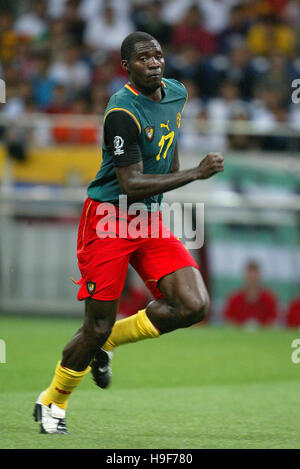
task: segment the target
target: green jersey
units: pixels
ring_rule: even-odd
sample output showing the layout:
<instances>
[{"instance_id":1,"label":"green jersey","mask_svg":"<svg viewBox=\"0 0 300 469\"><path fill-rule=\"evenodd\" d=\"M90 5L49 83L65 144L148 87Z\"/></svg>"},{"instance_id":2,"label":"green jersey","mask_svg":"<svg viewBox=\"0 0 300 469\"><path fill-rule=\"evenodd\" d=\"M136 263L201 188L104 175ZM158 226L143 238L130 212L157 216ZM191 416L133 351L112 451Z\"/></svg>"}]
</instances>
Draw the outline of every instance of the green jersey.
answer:
<instances>
[{"instance_id":1,"label":"green jersey","mask_svg":"<svg viewBox=\"0 0 300 469\"><path fill-rule=\"evenodd\" d=\"M119 198L123 193L118 181L115 170L115 166L125 166L133 163L129 151L125 151L127 134L124 138L122 121L119 121L119 127L114 129L113 140L113 147L105 140L105 127L109 125L110 117L115 112L124 117L124 128L128 123L134 127L135 135L131 139L128 150L133 143L138 144L143 165L143 174L168 174L172 166L177 139L180 126L181 116L187 97L187 91L181 83L173 79L163 79L162 84L163 96L161 102L155 102L136 90L128 83L119 91L112 96L105 111L104 118L104 126L102 152L102 162L101 167L95 178L88 186L88 195L91 199L106 202L110 202L117 205ZM151 211L151 204L161 204L162 194L146 198L142 201Z\"/></svg>"}]
</instances>

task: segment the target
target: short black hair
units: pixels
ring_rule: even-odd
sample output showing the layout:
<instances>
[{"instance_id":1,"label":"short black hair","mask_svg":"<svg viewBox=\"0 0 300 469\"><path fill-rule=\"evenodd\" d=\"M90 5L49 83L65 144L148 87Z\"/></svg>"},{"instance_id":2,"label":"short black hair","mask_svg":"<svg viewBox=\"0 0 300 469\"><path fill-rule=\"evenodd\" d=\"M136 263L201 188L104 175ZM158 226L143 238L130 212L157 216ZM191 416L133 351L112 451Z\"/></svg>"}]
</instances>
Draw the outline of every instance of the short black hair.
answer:
<instances>
[{"instance_id":1,"label":"short black hair","mask_svg":"<svg viewBox=\"0 0 300 469\"><path fill-rule=\"evenodd\" d=\"M260 271L260 267L259 263L255 260L251 259L252 260L248 260L245 266L245 270L255 270L259 272Z\"/></svg>"},{"instance_id":2,"label":"short black hair","mask_svg":"<svg viewBox=\"0 0 300 469\"><path fill-rule=\"evenodd\" d=\"M124 60L129 60L131 55L134 50L134 47L136 43L140 42L144 42L156 40L153 36L145 32L141 32L140 31L129 34L125 39L124 39L121 45L121 59Z\"/></svg>"}]
</instances>

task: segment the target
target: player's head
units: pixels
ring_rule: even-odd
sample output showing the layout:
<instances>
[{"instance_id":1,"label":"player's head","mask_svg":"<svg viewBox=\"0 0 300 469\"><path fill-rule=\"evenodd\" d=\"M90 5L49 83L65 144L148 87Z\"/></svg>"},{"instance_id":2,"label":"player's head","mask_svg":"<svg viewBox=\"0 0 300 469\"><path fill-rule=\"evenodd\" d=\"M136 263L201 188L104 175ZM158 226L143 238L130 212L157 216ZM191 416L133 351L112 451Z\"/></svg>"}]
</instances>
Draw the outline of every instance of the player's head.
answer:
<instances>
[{"instance_id":1,"label":"player's head","mask_svg":"<svg viewBox=\"0 0 300 469\"><path fill-rule=\"evenodd\" d=\"M133 83L146 92L150 92L154 91L161 86L161 81L164 70L164 60L161 46L155 38L149 34L144 32L136 32L127 36L123 41L121 47L121 61L123 69L125 70Z\"/></svg>"}]
</instances>

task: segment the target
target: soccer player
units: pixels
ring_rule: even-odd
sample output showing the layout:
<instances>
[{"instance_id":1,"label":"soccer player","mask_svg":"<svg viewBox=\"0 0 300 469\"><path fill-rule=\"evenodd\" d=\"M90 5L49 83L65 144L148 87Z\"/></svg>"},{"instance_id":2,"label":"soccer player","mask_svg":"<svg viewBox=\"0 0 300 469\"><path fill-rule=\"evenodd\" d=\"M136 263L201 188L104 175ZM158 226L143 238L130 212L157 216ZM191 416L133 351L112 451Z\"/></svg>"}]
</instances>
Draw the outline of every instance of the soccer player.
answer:
<instances>
[{"instance_id":1,"label":"soccer player","mask_svg":"<svg viewBox=\"0 0 300 469\"><path fill-rule=\"evenodd\" d=\"M273 292L265 288L262 283L260 268L259 264L255 261L250 261L246 264L244 273L245 277L243 288L230 295L225 306L223 315L226 320L234 324L239 325L255 323L262 326L270 325L276 320L277 314L277 302Z\"/></svg>"},{"instance_id":2,"label":"soccer player","mask_svg":"<svg viewBox=\"0 0 300 469\"><path fill-rule=\"evenodd\" d=\"M209 297L197 264L186 248L162 223L160 211L153 208L159 206L163 193L197 180L208 178L224 170L222 154L209 153L196 168L179 171L177 140L181 116L187 97L185 86L173 79L163 79L164 59L160 44L151 35L141 32L137 32L125 37L121 47L121 63L129 78L128 83L110 98L104 117L102 167L88 187L88 196L84 205L78 233L77 257L81 275L78 299L85 300L85 313L83 325L65 347L49 387L38 396L34 411L35 420L40 422L41 433L67 433L65 418L68 398L90 369L97 385L103 388L108 386L111 374L110 364L113 350L120 345L156 337L180 328L188 327L202 320L208 311ZM129 262L139 274L155 298L143 309L129 317L115 322L119 302ZM146 208L146 214L140 236L121 235L133 220L133 216L121 207L120 196L127 195L129 203L141 201ZM108 223L112 236L103 237L103 221L113 207ZM150 216L155 215L156 227L153 234L150 228Z\"/></svg>"}]
</instances>

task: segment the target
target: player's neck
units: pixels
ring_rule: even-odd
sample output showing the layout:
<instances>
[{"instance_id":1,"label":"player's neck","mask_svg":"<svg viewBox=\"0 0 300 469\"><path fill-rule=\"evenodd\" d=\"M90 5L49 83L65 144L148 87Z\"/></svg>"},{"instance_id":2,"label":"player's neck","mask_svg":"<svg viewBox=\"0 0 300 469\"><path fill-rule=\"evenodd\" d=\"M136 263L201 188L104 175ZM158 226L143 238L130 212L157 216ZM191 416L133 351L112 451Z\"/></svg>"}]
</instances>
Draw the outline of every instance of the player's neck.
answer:
<instances>
[{"instance_id":1,"label":"player's neck","mask_svg":"<svg viewBox=\"0 0 300 469\"><path fill-rule=\"evenodd\" d=\"M261 291L261 287L258 285L253 286L249 285L251 286L246 286L245 291L246 297L248 302L253 302L257 301L260 295Z\"/></svg>"},{"instance_id":2,"label":"player's neck","mask_svg":"<svg viewBox=\"0 0 300 469\"><path fill-rule=\"evenodd\" d=\"M164 93L162 89L162 86L160 86L155 90L150 91L141 87L135 83L132 80L128 83L132 84L133 88L135 88L137 91L146 96L153 101L158 102L159 102L163 99Z\"/></svg>"}]
</instances>

